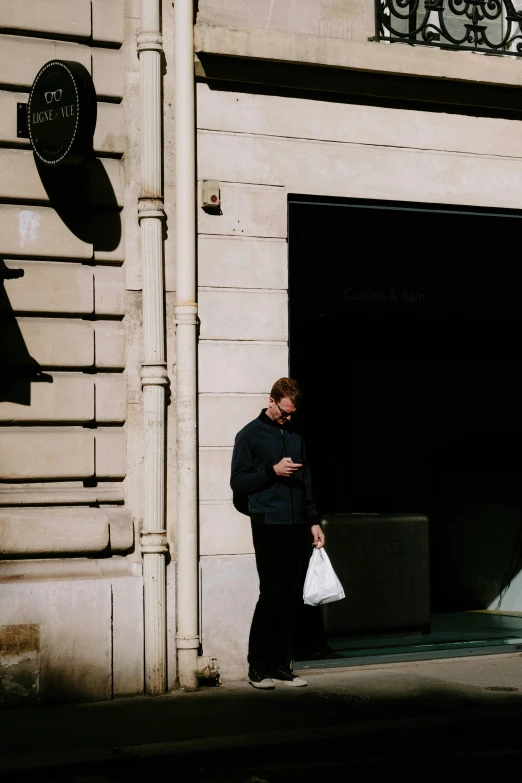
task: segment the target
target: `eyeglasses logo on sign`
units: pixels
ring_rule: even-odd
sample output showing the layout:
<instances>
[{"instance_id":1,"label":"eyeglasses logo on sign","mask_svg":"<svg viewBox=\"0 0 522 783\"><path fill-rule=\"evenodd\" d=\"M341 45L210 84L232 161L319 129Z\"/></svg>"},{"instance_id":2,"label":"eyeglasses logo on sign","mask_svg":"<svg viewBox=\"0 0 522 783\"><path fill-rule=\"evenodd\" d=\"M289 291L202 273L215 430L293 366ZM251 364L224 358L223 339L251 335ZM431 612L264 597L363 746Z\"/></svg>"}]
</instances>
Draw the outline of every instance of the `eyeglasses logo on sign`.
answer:
<instances>
[{"instance_id":1,"label":"eyeglasses logo on sign","mask_svg":"<svg viewBox=\"0 0 522 783\"><path fill-rule=\"evenodd\" d=\"M63 93L63 89L59 89L54 91L49 91L44 94L45 95L45 99L47 103L51 103L54 100L58 102L60 101Z\"/></svg>"},{"instance_id":2,"label":"eyeglasses logo on sign","mask_svg":"<svg viewBox=\"0 0 522 783\"><path fill-rule=\"evenodd\" d=\"M34 80L28 103L28 130L34 153L40 162L51 166L80 163L92 149L92 142L96 121L96 96L91 76L85 67L77 62L54 60L43 66Z\"/></svg>"}]
</instances>

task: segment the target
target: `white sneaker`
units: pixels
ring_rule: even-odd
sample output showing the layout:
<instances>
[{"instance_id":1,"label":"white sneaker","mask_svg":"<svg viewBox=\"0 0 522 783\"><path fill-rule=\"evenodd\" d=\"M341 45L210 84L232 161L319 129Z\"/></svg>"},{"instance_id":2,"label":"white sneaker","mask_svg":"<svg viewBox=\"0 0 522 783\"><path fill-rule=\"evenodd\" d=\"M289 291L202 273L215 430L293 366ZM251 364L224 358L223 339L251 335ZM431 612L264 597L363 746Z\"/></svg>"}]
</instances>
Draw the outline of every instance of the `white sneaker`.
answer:
<instances>
[{"instance_id":1,"label":"white sneaker","mask_svg":"<svg viewBox=\"0 0 522 783\"><path fill-rule=\"evenodd\" d=\"M303 678L299 676L293 674L290 670L284 669L277 669L271 672L272 679L275 681L282 682L286 685L292 687L302 687L308 685L307 681Z\"/></svg>"},{"instance_id":2,"label":"white sneaker","mask_svg":"<svg viewBox=\"0 0 522 783\"><path fill-rule=\"evenodd\" d=\"M274 689L275 685L273 679L269 677L266 671L250 666L248 674L248 682L254 687L258 689Z\"/></svg>"}]
</instances>

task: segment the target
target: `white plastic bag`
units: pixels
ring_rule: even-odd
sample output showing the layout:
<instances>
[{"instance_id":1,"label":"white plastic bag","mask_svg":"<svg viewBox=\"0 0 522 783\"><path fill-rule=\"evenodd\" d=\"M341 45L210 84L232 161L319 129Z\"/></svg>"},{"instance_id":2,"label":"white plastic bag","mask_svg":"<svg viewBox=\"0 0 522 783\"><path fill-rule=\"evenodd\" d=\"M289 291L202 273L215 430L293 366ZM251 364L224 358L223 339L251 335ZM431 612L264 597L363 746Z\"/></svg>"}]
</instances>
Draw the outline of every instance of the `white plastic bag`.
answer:
<instances>
[{"instance_id":1,"label":"white plastic bag","mask_svg":"<svg viewBox=\"0 0 522 783\"><path fill-rule=\"evenodd\" d=\"M305 580L303 595L304 604L315 605L320 605L340 600L345 597L344 590L332 566L324 547L319 548L315 548L311 556Z\"/></svg>"}]
</instances>

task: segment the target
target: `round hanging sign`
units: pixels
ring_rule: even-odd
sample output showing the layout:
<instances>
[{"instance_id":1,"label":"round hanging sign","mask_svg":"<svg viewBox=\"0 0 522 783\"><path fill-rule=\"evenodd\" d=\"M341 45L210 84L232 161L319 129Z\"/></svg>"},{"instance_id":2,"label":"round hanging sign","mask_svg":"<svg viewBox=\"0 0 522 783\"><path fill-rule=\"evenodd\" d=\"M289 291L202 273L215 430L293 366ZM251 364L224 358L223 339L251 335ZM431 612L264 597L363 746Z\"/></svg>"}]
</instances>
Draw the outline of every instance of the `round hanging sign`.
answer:
<instances>
[{"instance_id":1,"label":"round hanging sign","mask_svg":"<svg viewBox=\"0 0 522 783\"><path fill-rule=\"evenodd\" d=\"M97 107L95 90L90 73L81 63L70 61L52 60L44 65L38 73L32 85L28 105L28 124L29 134L34 153L38 160L50 166L80 163L91 149L96 122Z\"/></svg>"}]
</instances>

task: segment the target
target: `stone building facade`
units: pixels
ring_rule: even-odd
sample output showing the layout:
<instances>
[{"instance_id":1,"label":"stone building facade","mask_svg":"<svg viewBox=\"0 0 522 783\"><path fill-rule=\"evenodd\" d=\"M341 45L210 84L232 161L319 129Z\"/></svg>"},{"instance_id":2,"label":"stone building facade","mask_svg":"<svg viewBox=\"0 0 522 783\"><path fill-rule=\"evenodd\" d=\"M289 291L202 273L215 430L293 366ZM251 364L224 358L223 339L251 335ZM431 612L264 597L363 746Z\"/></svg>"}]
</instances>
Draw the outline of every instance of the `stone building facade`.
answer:
<instances>
[{"instance_id":1,"label":"stone building facade","mask_svg":"<svg viewBox=\"0 0 522 783\"><path fill-rule=\"evenodd\" d=\"M3 279L3 309L0 474L1 624L8 663L15 660L25 626L35 627L29 667L34 669L33 686L41 699L90 700L143 691L143 584L139 540L142 488L140 440L141 426L141 274L137 204L139 185L140 86L137 47L140 2L74 0L53 2L4 2L0 3L1 53L1 266L24 274ZM17 136L17 103L27 103L29 90L41 66L54 59L79 62L92 74L98 103L93 159L85 168L73 166L39 174L28 139ZM18 687L5 668L6 693Z\"/></svg>"},{"instance_id":2,"label":"stone building facade","mask_svg":"<svg viewBox=\"0 0 522 783\"><path fill-rule=\"evenodd\" d=\"M89 701L144 691L144 601L140 534L144 510L144 424L140 370L143 354L141 233L138 218L141 161L140 68L137 45L142 9L137 0L0 0L0 270L4 268L0 458L0 645L5 696ZM248 625L256 596L256 576L249 522L234 510L228 481L234 433L260 411L273 380L288 373L288 195L373 199L519 210L522 191L522 137L518 104L522 75L519 58L375 42L375 9L371 0L266 0L200 1L195 6L194 48L197 136L198 464L199 480L198 549L200 654L217 662L223 680L244 677ZM183 594L176 595L177 533L176 489L180 466L176 456L175 315L176 294L175 199L177 150L174 145L176 82L173 3L162 2L162 179L166 229L163 236L166 369L173 391L166 415L166 627L167 688L177 685L176 617ZM26 103L36 72L51 59L78 61L91 72L99 104L93 158L80 180L73 167L51 182L36 166L28 139L17 135L17 103ZM220 210L201 208L202 181L219 183ZM30 690L17 684L17 667L29 672ZM353 225L350 242L354 253L364 240ZM513 582L511 609L520 609Z\"/></svg>"}]
</instances>

